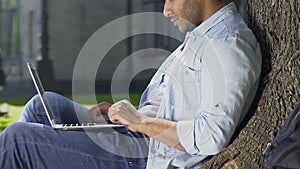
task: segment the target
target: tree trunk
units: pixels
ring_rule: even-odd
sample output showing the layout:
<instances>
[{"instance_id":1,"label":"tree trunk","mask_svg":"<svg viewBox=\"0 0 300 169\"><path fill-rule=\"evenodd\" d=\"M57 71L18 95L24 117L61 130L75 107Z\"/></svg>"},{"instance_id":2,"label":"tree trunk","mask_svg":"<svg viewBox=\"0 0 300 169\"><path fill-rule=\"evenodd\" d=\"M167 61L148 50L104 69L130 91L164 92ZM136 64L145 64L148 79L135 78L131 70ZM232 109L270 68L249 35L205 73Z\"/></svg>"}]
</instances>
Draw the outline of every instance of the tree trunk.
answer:
<instances>
[{"instance_id":1,"label":"tree trunk","mask_svg":"<svg viewBox=\"0 0 300 169\"><path fill-rule=\"evenodd\" d=\"M263 167L263 151L265 150L267 143L272 141L290 113L300 101L300 76L299 23L300 17L299 0L248 0L248 5L249 25L255 34L262 48L263 61L261 81L257 96L247 118L243 123L242 129L231 144L221 152L216 155L201 168L238 168L245 169L250 168L257 169Z\"/></svg>"}]
</instances>

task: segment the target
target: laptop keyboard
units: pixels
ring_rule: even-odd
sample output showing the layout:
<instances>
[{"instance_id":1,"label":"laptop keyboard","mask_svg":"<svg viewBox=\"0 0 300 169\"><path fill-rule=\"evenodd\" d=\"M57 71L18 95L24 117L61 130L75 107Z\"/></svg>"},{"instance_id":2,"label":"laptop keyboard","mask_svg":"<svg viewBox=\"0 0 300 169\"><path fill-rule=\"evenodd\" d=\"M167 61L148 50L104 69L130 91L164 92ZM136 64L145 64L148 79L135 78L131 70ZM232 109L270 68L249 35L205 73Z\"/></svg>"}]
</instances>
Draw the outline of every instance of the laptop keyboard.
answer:
<instances>
[{"instance_id":1,"label":"laptop keyboard","mask_svg":"<svg viewBox=\"0 0 300 169\"><path fill-rule=\"evenodd\" d=\"M83 123L79 124L81 123L78 123L74 124L63 124L63 127L69 127L72 126L70 127L75 126L94 126L98 123Z\"/></svg>"}]
</instances>

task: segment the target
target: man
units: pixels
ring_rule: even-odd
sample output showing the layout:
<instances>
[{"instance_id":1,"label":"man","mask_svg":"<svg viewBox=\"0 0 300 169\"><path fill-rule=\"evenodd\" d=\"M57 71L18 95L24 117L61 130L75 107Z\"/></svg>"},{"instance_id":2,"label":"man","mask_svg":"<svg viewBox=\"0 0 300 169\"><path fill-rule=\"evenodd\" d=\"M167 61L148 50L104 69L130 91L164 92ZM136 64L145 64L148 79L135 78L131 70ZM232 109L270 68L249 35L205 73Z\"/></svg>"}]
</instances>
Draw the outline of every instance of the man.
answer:
<instances>
[{"instance_id":1,"label":"man","mask_svg":"<svg viewBox=\"0 0 300 169\"><path fill-rule=\"evenodd\" d=\"M49 124L37 97L33 98L27 105L21 118L21 122L8 127L0 136L0 166L19 168L23 166L34 168L128 168L196 168L202 165L208 157L221 151L228 143L236 127L245 115L252 101L257 89L261 62L260 49L253 34L247 27L237 10L234 4L223 0L165 0L164 15L169 18L182 32L188 32L183 43L165 61L154 76L142 96L138 111L129 101L123 100L112 105L108 103L101 103L90 110L89 115L81 113L82 119L97 121L109 120L113 123L124 124L129 128L115 132L95 134L95 138L102 142L109 142L116 145L120 151L141 151L146 144L149 148L148 158L135 158L120 156L104 151L104 147L98 146L88 138L84 132L76 131L56 131L44 124ZM48 97L55 106L55 112L60 122L78 122L73 109L79 112L87 112L85 108L54 93L47 93ZM119 132L133 139L125 143L119 139L118 132ZM131 145L127 147L118 147L119 144ZM99 111L104 112L103 116L97 115ZM148 146L148 139L144 135L151 138Z\"/></svg>"}]
</instances>

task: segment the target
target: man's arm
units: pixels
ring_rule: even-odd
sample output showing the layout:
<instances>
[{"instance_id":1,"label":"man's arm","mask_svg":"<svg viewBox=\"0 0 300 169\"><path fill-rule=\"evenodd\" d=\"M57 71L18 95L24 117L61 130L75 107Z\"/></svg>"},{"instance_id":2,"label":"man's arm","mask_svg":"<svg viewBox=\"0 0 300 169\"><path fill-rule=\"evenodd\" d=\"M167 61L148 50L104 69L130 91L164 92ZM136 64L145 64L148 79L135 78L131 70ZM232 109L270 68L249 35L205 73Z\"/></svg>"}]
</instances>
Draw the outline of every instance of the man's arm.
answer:
<instances>
[{"instance_id":1,"label":"man's arm","mask_svg":"<svg viewBox=\"0 0 300 169\"><path fill-rule=\"evenodd\" d=\"M176 128L176 122L170 121L165 119L155 118L147 116L140 114L130 102L126 100L122 100L122 101L116 103L112 106L109 109L108 115L110 120L114 123L118 123L126 125L131 131L144 133L146 135L155 139L168 145L179 149L180 150L185 151L184 147L180 143Z\"/></svg>"},{"instance_id":2,"label":"man's arm","mask_svg":"<svg viewBox=\"0 0 300 169\"><path fill-rule=\"evenodd\" d=\"M176 122L171 121L159 118L150 118L148 122L137 124L137 131L145 134L150 137L151 137L168 145L176 148L180 150L185 151L184 147L180 143L176 128Z\"/></svg>"}]
</instances>

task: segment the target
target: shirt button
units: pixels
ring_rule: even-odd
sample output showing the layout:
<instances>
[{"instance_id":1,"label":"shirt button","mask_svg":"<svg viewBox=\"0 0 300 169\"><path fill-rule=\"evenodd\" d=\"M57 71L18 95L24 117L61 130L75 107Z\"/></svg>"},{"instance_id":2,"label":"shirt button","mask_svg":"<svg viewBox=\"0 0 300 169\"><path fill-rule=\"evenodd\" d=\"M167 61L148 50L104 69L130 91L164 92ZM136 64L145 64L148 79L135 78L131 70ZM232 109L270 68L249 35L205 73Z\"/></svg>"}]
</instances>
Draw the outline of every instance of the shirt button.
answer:
<instances>
[{"instance_id":1,"label":"shirt button","mask_svg":"<svg viewBox=\"0 0 300 169\"><path fill-rule=\"evenodd\" d=\"M151 150L151 153L154 154L156 153L156 150L152 149L154 150Z\"/></svg>"}]
</instances>

